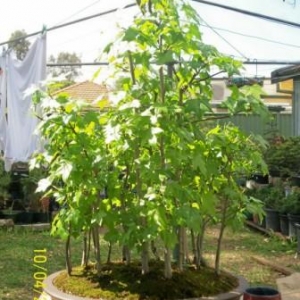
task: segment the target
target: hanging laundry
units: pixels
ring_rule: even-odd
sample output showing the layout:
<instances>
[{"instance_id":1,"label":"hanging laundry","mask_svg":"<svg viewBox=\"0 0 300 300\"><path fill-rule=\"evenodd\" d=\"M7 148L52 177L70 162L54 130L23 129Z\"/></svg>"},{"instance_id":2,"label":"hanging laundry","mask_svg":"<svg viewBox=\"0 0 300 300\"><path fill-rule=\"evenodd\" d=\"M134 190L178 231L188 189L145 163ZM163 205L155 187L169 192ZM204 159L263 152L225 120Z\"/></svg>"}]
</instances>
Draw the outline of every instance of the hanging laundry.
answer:
<instances>
[{"instance_id":1,"label":"hanging laundry","mask_svg":"<svg viewBox=\"0 0 300 300\"><path fill-rule=\"evenodd\" d=\"M46 34L42 34L32 45L23 61L15 60L11 52L7 56L7 104L7 125L5 146L4 153L5 167L7 171L11 169L13 163L20 162L27 162L35 151L39 146L39 138L34 132L37 125L38 121L32 109L32 95L25 96L25 91L33 85L38 86L46 77Z\"/></svg>"},{"instance_id":2,"label":"hanging laundry","mask_svg":"<svg viewBox=\"0 0 300 300\"><path fill-rule=\"evenodd\" d=\"M2 154L5 149L6 139L7 126L6 111L6 62L6 57L1 55L0 60L0 154L1 152Z\"/></svg>"}]
</instances>

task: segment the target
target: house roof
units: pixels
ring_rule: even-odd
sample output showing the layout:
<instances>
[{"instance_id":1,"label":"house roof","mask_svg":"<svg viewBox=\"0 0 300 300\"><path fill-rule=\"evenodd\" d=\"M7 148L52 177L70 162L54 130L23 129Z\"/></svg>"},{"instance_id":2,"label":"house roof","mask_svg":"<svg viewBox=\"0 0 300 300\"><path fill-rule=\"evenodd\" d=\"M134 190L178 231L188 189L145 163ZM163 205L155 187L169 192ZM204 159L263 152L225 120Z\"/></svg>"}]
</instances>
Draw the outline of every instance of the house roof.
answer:
<instances>
[{"instance_id":1,"label":"house roof","mask_svg":"<svg viewBox=\"0 0 300 300\"><path fill-rule=\"evenodd\" d=\"M300 76L300 64L296 64L298 65L294 65L278 69L275 70L271 72L271 82L273 83L277 83L283 81Z\"/></svg>"},{"instance_id":2,"label":"house roof","mask_svg":"<svg viewBox=\"0 0 300 300\"><path fill-rule=\"evenodd\" d=\"M103 96L107 95L108 91L107 87L103 85L100 85L91 81L85 81L83 82L77 83L64 88L54 93L57 95L63 93L64 93L68 94L71 98L84 100L88 102L92 103Z\"/></svg>"}]
</instances>

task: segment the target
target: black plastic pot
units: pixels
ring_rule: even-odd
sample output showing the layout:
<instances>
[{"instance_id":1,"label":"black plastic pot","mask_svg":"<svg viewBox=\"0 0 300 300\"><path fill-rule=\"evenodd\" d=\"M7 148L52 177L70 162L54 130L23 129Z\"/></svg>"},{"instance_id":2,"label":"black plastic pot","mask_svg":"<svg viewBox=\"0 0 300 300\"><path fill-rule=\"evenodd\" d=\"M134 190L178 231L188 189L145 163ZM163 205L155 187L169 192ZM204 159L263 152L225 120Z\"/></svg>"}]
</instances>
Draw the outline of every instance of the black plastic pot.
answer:
<instances>
[{"instance_id":1,"label":"black plastic pot","mask_svg":"<svg viewBox=\"0 0 300 300\"><path fill-rule=\"evenodd\" d=\"M295 186L300 187L300 176L292 176L291 178L290 176L289 182L290 180L290 185L293 186Z\"/></svg>"},{"instance_id":2,"label":"black plastic pot","mask_svg":"<svg viewBox=\"0 0 300 300\"><path fill-rule=\"evenodd\" d=\"M31 224L32 222L33 216L33 212L30 212L24 211L20 213L17 217L16 223L17 222L19 224Z\"/></svg>"},{"instance_id":3,"label":"black plastic pot","mask_svg":"<svg viewBox=\"0 0 300 300\"><path fill-rule=\"evenodd\" d=\"M6 210L2 210L2 218L7 219L12 219L15 224L17 221L18 215L19 215L23 212L21 211L15 210L17 211L11 210L13 211Z\"/></svg>"},{"instance_id":4,"label":"black plastic pot","mask_svg":"<svg viewBox=\"0 0 300 300\"><path fill-rule=\"evenodd\" d=\"M280 224L279 213L277 210L273 209L265 208L266 217L265 215L266 223L266 228L267 230L271 230L275 232L279 232L280 230Z\"/></svg>"},{"instance_id":5,"label":"black plastic pot","mask_svg":"<svg viewBox=\"0 0 300 300\"><path fill-rule=\"evenodd\" d=\"M296 228L295 224L298 223L300 223L300 215L288 214L289 226L289 237L296 237Z\"/></svg>"},{"instance_id":6,"label":"black plastic pot","mask_svg":"<svg viewBox=\"0 0 300 300\"><path fill-rule=\"evenodd\" d=\"M279 215L280 221L280 229L281 233L285 236L288 236L289 234L289 222L287 214L281 214Z\"/></svg>"},{"instance_id":7,"label":"black plastic pot","mask_svg":"<svg viewBox=\"0 0 300 300\"><path fill-rule=\"evenodd\" d=\"M32 222L35 223L49 223L50 221L50 213L46 212L47 213L41 212L35 212L34 211L33 216Z\"/></svg>"},{"instance_id":8,"label":"black plastic pot","mask_svg":"<svg viewBox=\"0 0 300 300\"><path fill-rule=\"evenodd\" d=\"M244 293L243 300L281 300L281 295L279 291L273 288L269 287L253 287L246 289L246 291Z\"/></svg>"},{"instance_id":9,"label":"black plastic pot","mask_svg":"<svg viewBox=\"0 0 300 300\"><path fill-rule=\"evenodd\" d=\"M297 253L300 254L300 223L295 223L296 230L297 244Z\"/></svg>"},{"instance_id":10,"label":"black plastic pot","mask_svg":"<svg viewBox=\"0 0 300 300\"><path fill-rule=\"evenodd\" d=\"M269 182L269 175L255 174L253 174L250 179L254 181L259 184L268 184Z\"/></svg>"}]
</instances>

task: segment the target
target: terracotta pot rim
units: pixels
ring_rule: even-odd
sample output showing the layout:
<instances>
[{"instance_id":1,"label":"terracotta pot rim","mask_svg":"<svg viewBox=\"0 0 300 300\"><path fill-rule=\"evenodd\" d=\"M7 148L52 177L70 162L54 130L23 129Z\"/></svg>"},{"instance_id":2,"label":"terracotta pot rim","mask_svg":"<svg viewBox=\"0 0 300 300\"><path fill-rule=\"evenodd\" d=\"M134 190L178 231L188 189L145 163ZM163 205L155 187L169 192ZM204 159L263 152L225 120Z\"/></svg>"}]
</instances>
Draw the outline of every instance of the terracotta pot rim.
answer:
<instances>
[{"instance_id":1,"label":"terracotta pot rim","mask_svg":"<svg viewBox=\"0 0 300 300\"><path fill-rule=\"evenodd\" d=\"M65 293L60 290L54 286L53 281L60 273L64 271L64 270L53 273L44 280L44 293L50 296L52 300L98 300L94 298L89 298L77 296ZM239 285L233 290L229 292L219 294L214 296L210 296L197 298L191 298L177 299L180 300L223 300L238 299L242 296L245 291L249 286L248 282L246 280L243 276L238 276L231 274L227 272L229 274L236 277L238 279ZM100 300L106 300L101 298Z\"/></svg>"}]
</instances>

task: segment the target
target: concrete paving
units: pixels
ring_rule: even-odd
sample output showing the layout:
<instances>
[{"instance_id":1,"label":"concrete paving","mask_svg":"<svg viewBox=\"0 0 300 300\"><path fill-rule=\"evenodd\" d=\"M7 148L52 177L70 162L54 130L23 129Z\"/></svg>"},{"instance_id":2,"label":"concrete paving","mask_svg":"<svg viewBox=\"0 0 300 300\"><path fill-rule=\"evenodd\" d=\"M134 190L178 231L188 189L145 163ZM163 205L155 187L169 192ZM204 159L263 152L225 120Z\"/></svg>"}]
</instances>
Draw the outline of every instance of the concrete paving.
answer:
<instances>
[{"instance_id":1,"label":"concrete paving","mask_svg":"<svg viewBox=\"0 0 300 300\"><path fill-rule=\"evenodd\" d=\"M281 293L282 297L282 300L300 300L300 273L293 273L292 275L285 277L277 279L277 283L278 289Z\"/></svg>"}]
</instances>

